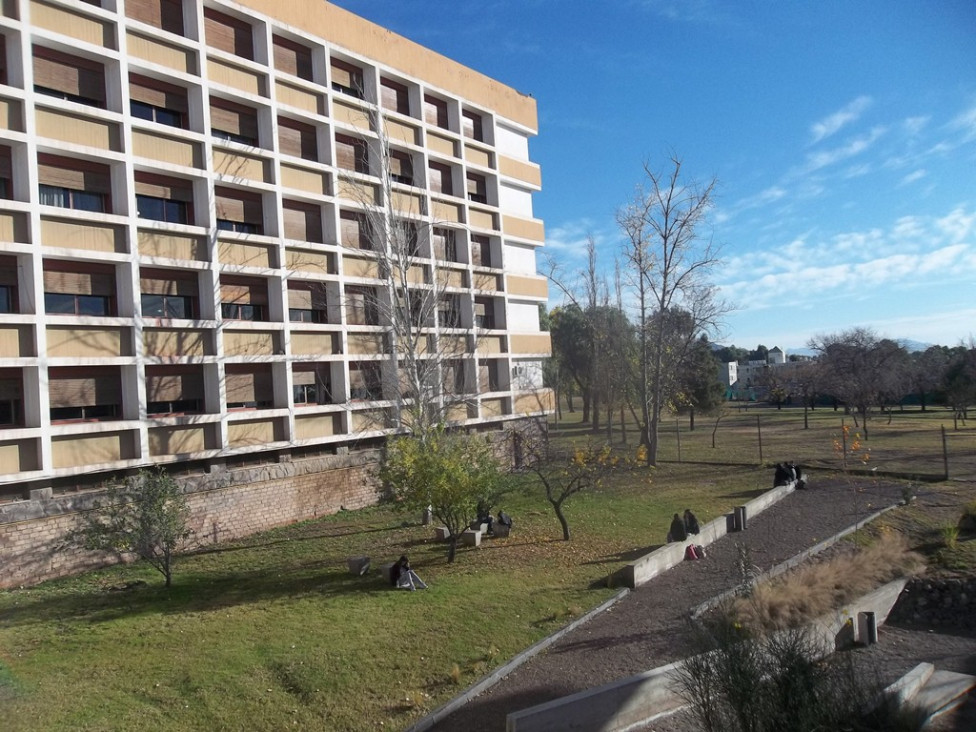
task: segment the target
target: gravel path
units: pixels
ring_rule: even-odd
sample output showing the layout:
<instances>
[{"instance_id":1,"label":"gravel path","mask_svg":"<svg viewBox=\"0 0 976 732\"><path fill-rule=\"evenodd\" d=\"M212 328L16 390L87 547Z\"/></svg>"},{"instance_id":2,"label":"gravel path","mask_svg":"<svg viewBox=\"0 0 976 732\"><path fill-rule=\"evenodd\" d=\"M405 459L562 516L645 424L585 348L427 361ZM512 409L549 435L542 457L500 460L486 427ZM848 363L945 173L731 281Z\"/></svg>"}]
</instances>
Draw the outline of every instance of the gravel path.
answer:
<instances>
[{"instance_id":1,"label":"gravel path","mask_svg":"<svg viewBox=\"0 0 976 732\"><path fill-rule=\"evenodd\" d=\"M876 485L856 494L857 510L851 488L841 480L819 483L814 477L813 488L792 493L759 515L749 518L747 531L729 535L709 546L707 559L697 562L684 562L635 590L611 608L560 639L545 652L532 659L489 690L432 728L443 732L462 729L471 732L505 729L506 714L647 670L687 656L692 646L687 616L692 608L740 583L742 559L765 571L848 527L878 509L898 502L902 494L896 485Z\"/></svg>"}]
</instances>

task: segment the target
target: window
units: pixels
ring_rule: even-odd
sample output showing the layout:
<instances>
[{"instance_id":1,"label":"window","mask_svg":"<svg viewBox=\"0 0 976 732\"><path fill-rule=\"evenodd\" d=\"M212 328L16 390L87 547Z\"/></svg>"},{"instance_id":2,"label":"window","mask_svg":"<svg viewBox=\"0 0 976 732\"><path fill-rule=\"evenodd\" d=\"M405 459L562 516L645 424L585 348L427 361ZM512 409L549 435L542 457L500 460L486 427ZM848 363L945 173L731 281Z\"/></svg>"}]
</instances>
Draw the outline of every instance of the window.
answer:
<instances>
[{"instance_id":1,"label":"window","mask_svg":"<svg viewBox=\"0 0 976 732\"><path fill-rule=\"evenodd\" d=\"M108 212L110 208L109 194L110 188L110 174L108 166L67 158L45 154L38 154L39 200L41 204L86 211L99 212Z\"/></svg>"},{"instance_id":2,"label":"window","mask_svg":"<svg viewBox=\"0 0 976 732\"><path fill-rule=\"evenodd\" d=\"M429 95L425 95L424 100L424 115L426 123L445 129L449 129L447 102Z\"/></svg>"},{"instance_id":3,"label":"window","mask_svg":"<svg viewBox=\"0 0 976 732\"><path fill-rule=\"evenodd\" d=\"M273 407L273 383L270 365L226 364L225 369L226 409L257 409Z\"/></svg>"},{"instance_id":4,"label":"window","mask_svg":"<svg viewBox=\"0 0 976 732\"><path fill-rule=\"evenodd\" d=\"M340 230L342 246L355 249L372 250L372 245L368 236L368 225L365 218L362 214L343 210L340 214Z\"/></svg>"},{"instance_id":5,"label":"window","mask_svg":"<svg viewBox=\"0 0 976 732\"><path fill-rule=\"evenodd\" d=\"M430 189L432 193L439 193L449 195L453 195L452 169L449 165L433 162L429 162L429 171Z\"/></svg>"},{"instance_id":6,"label":"window","mask_svg":"<svg viewBox=\"0 0 976 732\"><path fill-rule=\"evenodd\" d=\"M479 366L479 388L481 392L492 392L499 391L500 387L499 371L498 362L494 360L483 361Z\"/></svg>"},{"instance_id":7,"label":"window","mask_svg":"<svg viewBox=\"0 0 976 732\"><path fill-rule=\"evenodd\" d=\"M408 88L404 85L384 78L381 81L381 105L386 109L405 115L410 115Z\"/></svg>"},{"instance_id":8,"label":"window","mask_svg":"<svg viewBox=\"0 0 976 732\"><path fill-rule=\"evenodd\" d=\"M317 133L314 126L279 116L278 121L278 140L280 153L309 160L318 161Z\"/></svg>"},{"instance_id":9,"label":"window","mask_svg":"<svg viewBox=\"0 0 976 732\"><path fill-rule=\"evenodd\" d=\"M267 286L264 281L244 278L222 277L220 283L221 309L221 317L227 320L266 321L267 293Z\"/></svg>"},{"instance_id":10,"label":"window","mask_svg":"<svg viewBox=\"0 0 976 732\"><path fill-rule=\"evenodd\" d=\"M216 138L253 146L259 146L259 131L257 111L252 108L221 99L211 98L210 108L211 122L211 133Z\"/></svg>"},{"instance_id":11,"label":"window","mask_svg":"<svg viewBox=\"0 0 976 732\"><path fill-rule=\"evenodd\" d=\"M137 171L135 175L135 186L138 217L168 223L187 224L191 222L191 215L193 194L191 181Z\"/></svg>"},{"instance_id":12,"label":"window","mask_svg":"<svg viewBox=\"0 0 976 732\"><path fill-rule=\"evenodd\" d=\"M64 100L101 108L106 107L104 69L101 64L38 46L33 46L34 86L36 92Z\"/></svg>"},{"instance_id":13,"label":"window","mask_svg":"<svg viewBox=\"0 0 976 732\"><path fill-rule=\"evenodd\" d=\"M369 174L369 156L367 144L365 140L337 134L336 139L336 166L345 170L353 171L364 174Z\"/></svg>"},{"instance_id":14,"label":"window","mask_svg":"<svg viewBox=\"0 0 976 732\"><path fill-rule=\"evenodd\" d=\"M158 270L143 268L140 272L141 309L144 317L187 319L194 319L198 317L198 287L195 273L170 270Z\"/></svg>"},{"instance_id":15,"label":"window","mask_svg":"<svg viewBox=\"0 0 976 732\"><path fill-rule=\"evenodd\" d=\"M372 362L356 362L350 364L349 370L350 388L350 398L356 400L383 400L382 373L381 364Z\"/></svg>"},{"instance_id":16,"label":"window","mask_svg":"<svg viewBox=\"0 0 976 732\"><path fill-rule=\"evenodd\" d=\"M10 427L23 425L22 401L22 377L19 369L0 369L0 427Z\"/></svg>"},{"instance_id":17,"label":"window","mask_svg":"<svg viewBox=\"0 0 976 732\"><path fill-rule=\"evenodd\" d=\"M11 151L9 147L4 147L0 146L0 199L11 199L13 193L12 176Z\"/></svg>"},{"instance_id":18,"label":"window","mask_svg":"<svg viewBox=\"0 0 976 732\"><path fill-rule=\"evenodd\" d=\"M438 303L438 319L440 327L447 328L455 328L460 327L460 300L458 296L454 295L450 295L441 298Z\"/></svg>"},{"instance_id":19,"label":"window","mask_svg":"<svg viewBox=\"0 0 976 732\"><path fill-rule=\"evenodd\" d=\"M202 413L204 405L204 376L201 368L194 366L146 366L145 378L147 410L148 415L170 415Z\"/></svg>"},{"instance_id":20,"label":"window","mask_svg":"<svg viewBox=\"0 0 976 732\"><path fill-rule=\"evenodd\" d=\"M309 284L290 286L288 292L289 318L290 322L321 323L329 323L328 316L327 295L324 285Z\"/></svg>"},{"instance_id":21,"label":"window","mask_svg":"<svg viewBox=\"0 0 976 732\"><path fill-rule=\"evenodd\" d=\"M466 181L467 183L467 196L469 200L476 203L487 204L488 200L487 195L487 183L484 176L468 173Z\"/></svg>"},{"instance_id":22,"label":"window","mask_svg":"<svg viewBox=\"0 0 976 732\"><path fill-rule=\"evenodd\" d=\"M273 35L273 53L274 65L277 70L313 82L313 70L311 50L301 44L278 35Z\"/></svg>"},{"instance_id":23,"label":"window","mask_svg":"<svg viewBox=\"0 0 976 732\"><path fill-rule=\"evenodd\" d=\"M494 305L492 298L475 298L474 307L474 311L475 327L480 329L491 330L496 328L495 322Z\"/></svg>"},{"instance_id":24,"label":"window","mask_svg":"<svg viewBox=\"0 0 976 732\"><path fill-rule=\"evenodd\" d=\"M466 110L462 112L462 131L465 137L479 141L484 141L482 122L481 115Z\"/></svg>"},{"instance_id":25,"label":"window","mask_svg":"<svg viewBox=\"0 0 976 732\"><path fill-rule=\"evenodd\" d=\"M163 30L180 35L184 34L184 25L182 0L127 0L125 6L127 16L131 18Z\"/></svg>"},{"instance_id":26,"label":"window","mask_svg":"<svg viewBox=\"0 0 976 732\"><path fill-rule=\"evenodd\" d=\"M490 240L487 236L479 235L471 235L471 242L472 263L476 266L489 267L493 267L493 258L491 254L491 244Z\"/></svg>"},{"instance_id":27,"label":"window","mask_svg":"<svg viewBox=\"0 0 976 732\"><path fill-rule=\"evenodd\" d=\"M345 288L346 306L346 317L348 325L365 325L374 326L379 325L379 317L378 298L375 288L369 287L347 287Z\"/></svg>"},{"instance_id":28,"label":"window","mask_svg":"<svg viewBox=\"0 0 976 732\"><path fill-rule=\"evenodd\" d=\"M364 98L363 70L355 65L336 59L331 59L330 65L332 82L331 86L334 91L360 99Z\"/></svg>"},{"instance_id":29,"label":"window","mask_svg":"<svg viewBox=\"0 0 976 732\"><path fill-rule=\"evenodd\" d=\"M434 255L438 260L453 262L460 262L458 251L456 231L449 229L435 227L432 230L432 242Z\"/></svg>"},{"instance_id":30,"label":"window","mask_svg":"<svg viewBox=\"0 0 976 732\"><path fill-rule=\"evenodd\" d=\"M216 204L217 230L248 234L263 234L263 208L260 194L251 193L246 191L217 186L215 190Z\"/></svg>"},{"instance_id":31,"label":"window","mask_svg":"<svg viewBox=\"0 0 976 732\"><path fill-rule=\"evenodd\" d=\"M146 77L129 74L130 111L133 117L144 120L176 128L187 128L188 109L186 89Z\"/></svg>"},{"instance_id":32,"label":"window","mask_svg":"<svg viewBox=\"0 0 976 732\"><path fill-rule=\"evenodd\" d=\"M8 314L17 313L19 310L18 296L16 284L12 284L4 282L0 282L0 314ZM16 275L16 269L12 273ZM4 277L1 273L0 277Z\"/></svg>"},{"instance_id":33,"label":"window","mask_svg":"<svg viewBox=\"0 0 976 732\"><path fill-rule=\"evenodd\" d=\"M122 413L122 399L120 371L117 367L99 367L87 366L50 368L48 372L49 380L50 418L52 422L103 421L118 419Z\"/></svg>"},{"instance_id":34,"label":"window","mask_svg":"<svg viewBox=\"0 0 976 732\"><path fill-rule=\"evenodd\" d=\"M211 8L204 8L204 23L207 46L250 60L254 60L253 37L251 25L246 22L217 11Z\"/></svg>"},{"instance_id":35,"label":"window","mask_svg":"<svg viewBox=\"0 0 976 732\"><path fill-rule=\"evenodd\" d=\"M285 238L308 242L324 243L321 211L320 207L312 204L308 204L286 200L283 203L283 218L282 222L283 234Z\"/></svg>"},{"instance_id":36,"label":"window","mask_svg":"<svg viewBox=\"0 0 976 732\"><path fill-rule=\"evenodd\" d=\"M1 34L0 35L0 84L8 85L6 42L6 36Z\"/></svg>"},{"instance_id":37,"label":"window","mask_svg":"<svg viewBox=\"0 0 976 732\"><path fill-rule=\"evenodd\" d=\"M116 315L116 298L114 268L107 265L87 265L80 263L54 262L45 262L43 275L45 311L50 314L105 317L110 317Z\"/></svg>"},{"instance_id":38,"label":"window","mask_svg":"<svg viewBox=\"0 0 976 732\"><path fill-rule=\"evenodd\" d=\"M467 394L467 386L466 371L464 361L458 360L445 361L442 370L442 386L445 393L450 395Z\"/></svg>"},{"instance_id":39,"label":"window","mask_svg":"<svg viewBox=\"0 0 976 732\"><path fill-rule=\"evenodd\" d=\"M413 185L413 169L412 158L409 153L395 150L390 150L389 155L390 177L393 181L409 185Z\"/></svg>"},{"instance_id":40,"label":"window","mask_svg":"<svg viewBox=\"0 0 976 732\"><path fill-rule=\"evenodd\" d=\"M317 405L333 403L331 376L331 367L326 364L295 366L293 373L293 404L298 405Z\"/></svg>"}]
</instances>

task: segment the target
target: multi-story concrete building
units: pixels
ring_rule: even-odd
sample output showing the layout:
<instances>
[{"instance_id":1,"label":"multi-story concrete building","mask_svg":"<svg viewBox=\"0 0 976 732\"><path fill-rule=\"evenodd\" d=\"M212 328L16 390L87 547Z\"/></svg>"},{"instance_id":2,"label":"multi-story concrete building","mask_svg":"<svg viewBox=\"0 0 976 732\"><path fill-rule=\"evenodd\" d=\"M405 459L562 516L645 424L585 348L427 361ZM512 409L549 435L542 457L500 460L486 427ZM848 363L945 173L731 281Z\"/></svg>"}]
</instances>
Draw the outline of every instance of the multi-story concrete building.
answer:
<instances>
[{"instance_id":1,"label":"multi-story concrete building","mask_svg":"<svg viewBox=\"0 0 976 732\"><path fill-rule=\"evenodd\" d=\"M374 208L396 206L422 233L413 260L418 285L446 276L465 399L450 415L457 425L497 424L548 409L550 395L542 389L541 364L550 349L548 334L539 330L538 306L547 298L546 280L536 273L536 249L543 244L543 223L533 216L532 194L540 188L540 169L528 156L537 125L535 100L321 0L2 0L0 22L0 484L8 497L88 475L173 463L198 464L333 451L390 432L382 415L394 408L381 386L392 359L382 316L368 307L369 294L383 291L380 266L364 231L364 199ZM379 142L389 146L389 171L369 151Z\"/></svg>"}]
</instances>

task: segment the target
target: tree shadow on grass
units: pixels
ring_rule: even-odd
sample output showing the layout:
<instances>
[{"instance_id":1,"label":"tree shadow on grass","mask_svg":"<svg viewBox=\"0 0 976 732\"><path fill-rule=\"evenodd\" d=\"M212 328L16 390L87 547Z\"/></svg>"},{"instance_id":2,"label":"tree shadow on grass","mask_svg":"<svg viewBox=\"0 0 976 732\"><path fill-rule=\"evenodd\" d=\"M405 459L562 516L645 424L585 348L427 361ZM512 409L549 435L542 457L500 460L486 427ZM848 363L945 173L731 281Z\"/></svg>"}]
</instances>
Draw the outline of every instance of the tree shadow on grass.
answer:
<instances>
[{"instance_id":1,"label":"tree shadow on grass","mask_svg":"<svg viewBox=\"0 0 976 732\"><path fill-rule=\"evenodd\" d=\"M387 526L335 533L324 531L303 534L299 536L287 536L259 543L245 541L198 548L184 553L186 557L195 556L216 555L257 549L268 548L285 544L292 544L297 542L346 537L374 533L390 532L404 527L399 525Z\"/></svg>"}]
</instances>

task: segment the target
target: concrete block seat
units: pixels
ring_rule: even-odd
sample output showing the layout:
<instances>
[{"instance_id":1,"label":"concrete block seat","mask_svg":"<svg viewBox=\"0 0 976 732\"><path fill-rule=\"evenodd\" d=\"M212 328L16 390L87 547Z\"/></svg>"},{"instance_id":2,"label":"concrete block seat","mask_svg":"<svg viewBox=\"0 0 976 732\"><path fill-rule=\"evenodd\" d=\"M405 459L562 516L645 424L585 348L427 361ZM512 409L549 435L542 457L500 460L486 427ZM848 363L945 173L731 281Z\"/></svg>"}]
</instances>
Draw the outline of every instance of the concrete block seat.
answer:
<instances>
[{"instance_id":1,"label":"concrete block seat","mask_svg":"<svg viewBox=\"0 0 976 732\"><path fill-rule=\"evenodd\" d=\"M510 536L511 526L501 524L496 522L493 528L493 536L497 538L506 538Z\"/></svg>"},{"instance_id":2,"label":"concrete block seat","mask_svg":"<svg viewBox=\"0 0 976 732\"><path fill-rule=\"evenodd\" d=\"M449 537L450 533L448 528L443 526L439 526L434 528L434 534L435 540L442 541L446 541Z\"/></svg>"},{"instance_id":3,"label":"concrete block seat","mask_svg":"<svg viewBox=\"0 0 976 732\"><path fill-rule=\"evenodd\" d=\"M347 564L349 572L354 575L361 576L365 575L369 571L370 565L370 556L353 556L347 558Z\"/></svg>"},{"instance_id":4,"label":"concrete block seat","mask_svg":"<svg viewBox=\"0 0 976 732\"><path fill-rule=\"evenodd\" d=\"M467 529L461 535L461 543L466 546L470 546L479 547L482 539L482 532L477 530Z\"/></svg>"}]
</instances>

